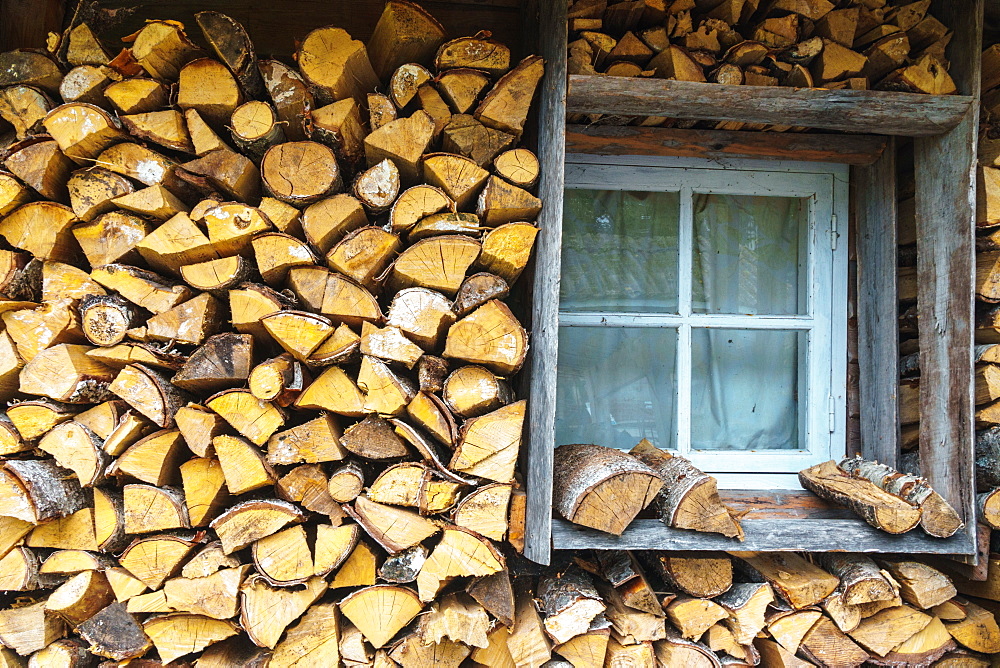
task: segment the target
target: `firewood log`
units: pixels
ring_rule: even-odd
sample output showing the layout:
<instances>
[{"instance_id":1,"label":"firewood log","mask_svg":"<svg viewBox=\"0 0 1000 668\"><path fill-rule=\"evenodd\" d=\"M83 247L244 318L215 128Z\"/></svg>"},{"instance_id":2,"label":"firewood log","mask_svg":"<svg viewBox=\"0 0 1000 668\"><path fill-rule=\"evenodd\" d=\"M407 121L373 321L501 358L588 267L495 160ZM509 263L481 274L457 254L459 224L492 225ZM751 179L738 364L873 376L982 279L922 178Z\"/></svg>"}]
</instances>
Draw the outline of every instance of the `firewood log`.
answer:
<instances>
[{"instance_id":1,"label":"firewood log","mask_svg":"<svg viewBox=\"0 0 1000 668\"><path fill-rule=\"evenodd\" d=\"M644 440L630 452L655 471L665 483L658 497L660 517L668 526L720 533L728 537L742 539L743 531L738 522L719 497L714 478L707 476L681 457L673 457Z\"/></svg>"},{"instance_id":2,"label":"firewood log","mask_svg":"<svg viewBox=\"0 0 1000 668\"><path fill-rule=\"evenodd\" d=\"M838 577L830 574L794 553L755 553L733 552L732 555L738 559L738 569L744 570L751 580L769 582L774 592L795 609L801 609L819 603L832 593L840 583Z\"/></svg>"},{"instance_id":3,"label":"firewood log","mask_svg":"<svg viewBox=\"0 0 1000 668\"><path fill-rule=\"evenodd\" d=\"M900 606L886 609L862 621L860 625L849 634L853 640L870 652L883 657L908 639L925 628L933 620L931 616L907 606Z\"/></svg>"},{"instance_id":4,"label":"firewood log","mask_svg":"<svg viewBox=\"0 0 1000 668\"><path fill-rule=\"evenodd\" d=\"M423 605L411 589L390 585L378 585L361 589L349 595L340 602L340 610L361 632L368 641L376 648L383 647L399 630L413 619L422 609Z\"/></svg>"},{"instance_id":5,"label":"firewood log","mask_svg":"<svg viewBox=\"0 0 1000 668\"><path fill-rule=\"evenodd\" d=\"M277 667L291 667L314 661L327 665L334 665L339 659L339 609L334 602L319 602L310 607L294 626L290 626L284 638L276 645L267 665Z\"/></svg>"},{"instance_id":6,"label":"firewood log","mask_svg":"<svg viewBox=\"0 0 1000 668\"><path fill-rule=\"evenodd\" d=\"M152 642L163 661L171 661L185 655L203 650L207 646L231 636L236 635L237 631L236 625L229 621L217 620L205 616L182 613L172 613L160 616L154 616L144 622L142 629Z\"/></svg>"},{"instance_id":7,"label":"firewood log","mask_svg":"<svg viewBox=\"0 0 1000 668\"><path fill-rule=\"evenodd\" d=\"M342 185L341 174L333 151L324 145L308 141L289 142L271 147L264 155L261 167L261 177L269 193L281 201L300 206L315 202L339 190Z\"/></svg>"},{"instance_id":8,"label":"firewood log","mask_svg":"<svg viewBox=\"0 0 1000 668\"><path fill-rule=\"evenodd\" d=\"M457 500L459 485L453 482L437 480L431 471L422 464L405 462L390 467L381 473L369 487L366 498L375 502L416 508L424 515L444 512L453 506Z\"/></svg>"},{"instance_id":9,"label":"firewood log","mask_svg":"<svg viewBox=\"0 0 1000 668\"><path fill-rule=\"evenodd\" d=\"M964 526L958 513L936 492L922 479L896 471L890 467L873 462L866 461L859 457L844 459L839 465L844 471L871 481L884 490L897 495L920 508L920 523L922 528L931 535L938 537L949 537Z\"/></svg>"},{"instance_id":10,"label":"firewood log","mask_svg":"<svg viewBox=\"0 0 1000 668\"><path fill-rule=\"evenodd\" d=\"M0 90L0 116L13 126L17 140L24 140L40 124L55 105L48 95L38 88L22 85L15 85Z\"/></svg>"},{"instance_id":11,"label":"firewood log","mask_svg":"<svg viewBox=\"0 0 1000 668\"><path fill-rule=\"evenodd\" d=\"M821 619L807 632L800 647L800 654L815 665L828 667L837 666L859 666L869 659L868 653L837 628L832 621L826 618Z\"/></svg>"},{"instance_id":12,"label":"firewood log","mask_svg":"<svg viewBox=\"0 0 1000 668\"><path fill-rule=\"evenodd\" d=\"M958 643L972 651L993 654L1000 652L1000 630L994 617L993 613L971 602L962 603L966 613L965 618L959 621L945 623L948 632Z\"/></svg>"},{"instance_id":13,"label":"firewood log","mask_svg":"<svg viewBox=\"0 0 1000 668\"><path fill-rule=\"evenodd\" d=\"M920 509L899 497L884 491L868 480L851 476L838 467L835 462L831 461L807 469L799 473L800 482L805 488L830 501L846 506L875 528L894 534L904 533L915 527L920 521Z\"/></svg>"},{"instance_id":14,"label":"firewood log","mask_svg":"<svg viewBox=\"0 0 1000 668\"><path fill-rule=\"evenodd\" d=\"M546 633L558 644L563 644L582 634L586 633L595 617L604 612L605 606L589 575L580 569L572 567L566 571L542 578L538 587L538 593L544 618L543 622Z\"/></svg>"},{"instance_id":15,"label":"firewood log","mask_svg":"<svg viewBox=\"0 0 1000 668\"><path fill-rule=\"evenodd\" d=\"M949 600L957 593L951 580L942 572L928 565L914 561L882 561L882 566L898 582L900 594L905 601L920 609L928 609Z\"/></svg>"},{"instance_id":16,"label":"firewood log","mask_svg":"<svg viewBox=\"0 0 1000 668\"><path fill-rule=\"evenodd\" d=\"M676 665L697 666L701 668L717 668L722 665L716 655L705 645L699 642L684 639L672 630L668 629L666 638L653 644L656 660L665 665Z\"/></svg>"},{"instance_id":17,"label":"firewood log","mask_svg":"<svg viewBox=\"0 0 1000 668\"><path fill-rule=\"evenodd\" d=\"M839 588L842 592L844 604L855 605L877 601L892 600L895 596L892 585L870 558L857 554L837 554L831 553L820 556L819 563L832 574L840 579Z\"/></svg>"},{"instance_id":18,"label":"firewood log","mask_svg":"<svg viewBox=\"0 0 1000 668\"><path fill-rule=\"evenodd\" d=\"M45 614L45 601L38 601L25 606L0 611L0 637L6 646L11 648L23 656L43 649L52 642L66 635L66 626L60 617Z\"/></svg>"},{"instance_id":19,"label":"firewood log","mask_svg":"<svg viewBox=\"0 0 1000 668\"><path fill-rule=\"evenodd\" d=\"M563 445L556 449L554 489L553 495L554 505L561 515L572 522L617 535L623 532L639 512L652 502L662 487L662 480L656 472L635 458L611 449L595 445ZM621 499L621 505L611 509L603 500L606 496Z\"/></svg>"}]
</instances>

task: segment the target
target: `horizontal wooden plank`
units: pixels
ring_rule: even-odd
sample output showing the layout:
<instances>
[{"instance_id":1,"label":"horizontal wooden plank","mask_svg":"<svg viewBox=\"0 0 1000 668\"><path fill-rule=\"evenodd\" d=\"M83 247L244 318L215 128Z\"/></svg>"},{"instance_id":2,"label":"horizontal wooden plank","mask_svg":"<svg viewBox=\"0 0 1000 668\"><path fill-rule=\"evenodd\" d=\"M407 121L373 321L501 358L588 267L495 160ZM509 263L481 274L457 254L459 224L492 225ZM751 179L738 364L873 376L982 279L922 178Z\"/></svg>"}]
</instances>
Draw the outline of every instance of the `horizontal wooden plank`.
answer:
<instances>
[{"instance_id":1,"label":"horizontal wooden plank","mask_svg":"<svg viewBox=\"0 0 1000 668\"><path fill-rule=\"evenodd\" d=\"M767 159L824 162L862 166L871 165L883 154L887 144L886 137L871 135L853 135L802 133L776 133L745 131L727 131L628 126L599 126L568 125L566 134L567 152L603 155L675 156L714 159Z\"/></svg>"},{"instance_id":2,"label":"horizontal wooden plank","mask_svg":"<svg viewBox=\"0 0 1000 668\"><path fill-rule=\"evenodd\" d=\"M938 96L876 91L801 89L779 87L735 86L646 78L572 75L569 79L567 106L570 113L594 113L743 122L798 126L832 130L906 136L929 136L941 134L957 125L971 106L973 98L966 96Z\"/></svg>"},{"instance_id":3,"label":"horizontal wooden plank","mask_svg":"<svg viewBox=\"0 0 1000 668\"><path fill-rule=\"evenodd\" d=\"M745 519L742 523L746 536L743 542L718 535L669 528L658 520L637 520L619 537L577 526L554 517L552 530L553 546L556 550L598 549L635 550L729 550L752 551L835 551L962 555L975 553L975 546L968 534L962 533L950 539L933 538L917 530L896 536L880 532L858 519Z\"/></svg>"}]
</instances>

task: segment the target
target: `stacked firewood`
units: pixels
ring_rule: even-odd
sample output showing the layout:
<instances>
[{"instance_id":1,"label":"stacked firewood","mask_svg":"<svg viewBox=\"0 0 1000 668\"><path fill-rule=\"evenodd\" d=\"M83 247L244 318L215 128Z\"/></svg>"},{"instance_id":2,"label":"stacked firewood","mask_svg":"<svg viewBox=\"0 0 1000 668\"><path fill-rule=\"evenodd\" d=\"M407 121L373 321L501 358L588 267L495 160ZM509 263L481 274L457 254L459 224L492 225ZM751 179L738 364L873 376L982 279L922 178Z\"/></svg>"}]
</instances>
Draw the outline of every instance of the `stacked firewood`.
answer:
<instances>
[{"instance_id":1,"label":"stacked firewood","mask_svg":"<svg viewBox=\"0 0 1000 668\"><path fill-rule=\"evenodd\" d=\"M985 584L951 576L923 562L896 557L876 560L860 554L801 555L796 553L733 552L712 554L603 552L592 555L576 555L540 579L536 594L542 613L542 627L558 654L574 665L743 666L928 666L947 655L959 665L988 666L978 654L1000 653L1000 631L993 613L1000 609L1000 569L992 569ZM734 539L744 537L738 516L721 501L715 480L681 457L672 456L643 441L628 454L596 445L564 445L557 448L554 505L560 515L577 524L619 536L646 506L653 504L660 519L673 528L718 533ZM921 480L857 457L813 467L799 474L803 485L829 500L845 505L877 528L897 535L920 525L928 534L947 537L963 526L955 511ZM967 593L984 599L959 597L956 583ZM612 509L606 500L617 499Z\"/></svg>"},{"instance_id":2,"label":"stacked firewood","mask_svg":"<svg viewBox=\"0 0 1000 668\"><path fill-rule=\"evenodd\" d=\"M612 551L578 555L540 578L536 595L542 612L540 629L535 630L539 661L546 657L544 640L551 639L554 652L575 666L740 666L853 668L859 666L990 666L987 654L1000 652L1000 632L992 611L1000 608L995 601L960 596L949 575L927 564L903 558L874 558L858 554L833 553L807 558L794 553L632 553ZM983 583L973 583L980 592L986 594Z\"/></svg>"},{"instance_id":3,"label":"stacked firewood","mask_svg":"<svg viewBox=\"0 0 1000 668\"><path fill-rule=\"evenodd\" d=\"M984 49L982 64L982 95L978 151L977 254L976 294L977 306L974 358L975 363L976 447L976 486L979 522L1000 530L1000 118L997 105L1000 98L1000 43ZM903 447L908 450L916 447L919 433L919 361L916 342L916 233L914 217L914 184L912 164L905 160L900 176L899 283L901 316L900 323L902 346L900 401L903 423ZM914 450L903 457L911 467L918 467L919 457Z\"/></svg>"},{"instance_id":4,"label":"stacked firewood","mask_svg":"<svg viewBox=\"0 0 1000 668\"><path fill-rule=\"evenodd\" d=\"M568 12L570 35L569 54L570 74L648 77L738 85L867 90L873 89L944 95L957 93L944 54L953 33L928 11L932 0L850 0L843 2L811 0L570 0Z\"/></svg>"},{"instance_id":5,"label":"stacked firewood","mask_svg":"<svg viewBox=\"0 0 1000 668\"><path fill-rule=\"evenodd\" d=\"M531 256L541 202L532 193L540 168L532 151L518 146L544 64L534 55L519 62L487 33L447 41L443 27L415 3L390 0L366 46L338 27L319 27L303 37L294 63L258 59L242 25L215 11L197 15L204 49L176 21L149 21L113 59L86 23L75 24L44 50L0 53L0 113L16 140L5 142L0 179L0 397L8 406L0 421L0 590L18 593L0 608L0 664L89 666L88 652L120 663L144 656L148 666L198 659L198 666L221 666L454 665L506 638L515 600L500 541L519 544L524 497L515 476L525 410L508 383L526 359L527 333L504 301Z\"/></svg>"}]
</instances>

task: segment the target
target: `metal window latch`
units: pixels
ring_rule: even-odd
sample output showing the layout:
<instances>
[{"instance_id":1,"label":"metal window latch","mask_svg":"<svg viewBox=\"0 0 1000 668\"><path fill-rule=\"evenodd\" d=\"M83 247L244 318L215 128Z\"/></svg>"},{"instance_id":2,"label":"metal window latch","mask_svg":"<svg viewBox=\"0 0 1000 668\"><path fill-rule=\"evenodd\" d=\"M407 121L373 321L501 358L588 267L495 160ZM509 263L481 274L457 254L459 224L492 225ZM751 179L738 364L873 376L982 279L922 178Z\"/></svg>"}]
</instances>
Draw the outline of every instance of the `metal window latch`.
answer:
<instances>
[{"instance_id":1,"label":"metal window latch","mask_svg":"<svg viewBox=\"0 0 1000 668\"><path fill-rule=\"evenodd\" d=\"M829 231L831 250L836 252L839 239L838 218L836 214L832 215L830 233Z\"/></svg>"},{"instance_id":2,"label":"metal window latch","mask_svg":"<svg viewBox=\"0 0 1000 668\"><path fill-rule=\"evenodd\" d=\"M836 432L836 406L835 397L831 394L828 398L828 426L830 434Z\"/></svg>"}]
</instances>

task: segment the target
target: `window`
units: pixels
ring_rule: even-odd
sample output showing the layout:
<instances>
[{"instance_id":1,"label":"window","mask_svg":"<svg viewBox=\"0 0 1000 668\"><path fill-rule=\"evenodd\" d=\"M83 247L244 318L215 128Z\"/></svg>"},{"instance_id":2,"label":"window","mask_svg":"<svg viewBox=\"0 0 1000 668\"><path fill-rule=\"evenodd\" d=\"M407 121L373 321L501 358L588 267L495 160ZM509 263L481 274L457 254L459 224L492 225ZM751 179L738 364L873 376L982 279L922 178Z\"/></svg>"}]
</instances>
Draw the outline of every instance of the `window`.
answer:
<instances>
[{"instance_id":1,"label":"window","mask_svg":"<svg viewBox=\"0 0 1000 668\"><path fill-rule=\"evenodd\" d=\"M802 163L776 171L774 164L721 169L706 160L633 158L610 163L567 162L563 219L555 443L592 442L628 450L643 438L681 454L718 477L722 486L744 488L798 488L794 472L844 452L846 414L847 244L837 225L847 219L847 170L843 167Z\"/></svg>"}]
</instances>

